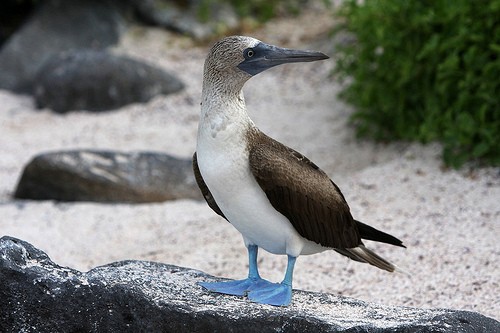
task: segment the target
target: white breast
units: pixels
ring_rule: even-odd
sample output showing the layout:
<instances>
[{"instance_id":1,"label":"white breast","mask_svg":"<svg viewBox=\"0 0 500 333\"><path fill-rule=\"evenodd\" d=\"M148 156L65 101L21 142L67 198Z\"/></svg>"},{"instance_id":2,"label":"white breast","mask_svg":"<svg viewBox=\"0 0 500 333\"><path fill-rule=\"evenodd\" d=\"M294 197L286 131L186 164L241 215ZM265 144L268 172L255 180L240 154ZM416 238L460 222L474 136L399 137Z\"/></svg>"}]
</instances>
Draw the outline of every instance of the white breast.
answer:
<instances>
[{"instance_id":1,"label":"white breast","mask_svg":"<svg viewBox=\"0 0 500 333\"><path fill-rule=\"evenodd\" d=\"M198 134L197 151L198 165L203 178L220 209L231 223L243 236L247 243L256 245L274 254L287 254L295 256L320 252L326 249L315 243L307 240L299 235L285 216L274 209L251 173L249 168L246 138L244 134L249 126L254 126L248 117L244 120L232 119L221 126L221 120L214 122L201 121ZM212 124L219 124L216 129Z\"/></svg>"}]
</instances>

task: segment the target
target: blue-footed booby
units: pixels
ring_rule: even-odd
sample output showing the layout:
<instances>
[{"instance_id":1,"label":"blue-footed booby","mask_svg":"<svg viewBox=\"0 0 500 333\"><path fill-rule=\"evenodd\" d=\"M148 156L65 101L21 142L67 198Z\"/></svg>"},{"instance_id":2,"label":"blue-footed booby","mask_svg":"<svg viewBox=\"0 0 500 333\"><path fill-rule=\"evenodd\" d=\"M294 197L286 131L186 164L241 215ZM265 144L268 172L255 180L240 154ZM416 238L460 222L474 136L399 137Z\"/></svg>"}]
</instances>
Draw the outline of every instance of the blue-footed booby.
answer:
<instances>
[{"instance_id":1,"label":"blue-footed booby","mask_svg":"<svg viewBox=\"0 0 500 333\"><path fill-rule=\"evenodd\" d=\"M193 168L197 182L209 206L218 214L227 220L242 234L249 258L249 270L247 279L221 282L200 282L201 286L211 291L226 294L246 296L252 301L265 304L285 306L291 302L294 264L298 256L317 253L331 249L356 261L367 263L392 273L396 267L364 246L362 238L404 247L400 240L354 219L341 191L320 168L300 153L284 145L261 132L247 114L242 88L247 80L265 70L281 64L322 60L329 57L320 52L295 50L273 46L250 37L240 36L231 36L216 42L209 52L204 65L201 111L198 131L196 151L193 156ZM258 247L271 253L289 256L284 280L280 283L272 283L260 277L257 265Z\"/></svg>"}]
</instances>

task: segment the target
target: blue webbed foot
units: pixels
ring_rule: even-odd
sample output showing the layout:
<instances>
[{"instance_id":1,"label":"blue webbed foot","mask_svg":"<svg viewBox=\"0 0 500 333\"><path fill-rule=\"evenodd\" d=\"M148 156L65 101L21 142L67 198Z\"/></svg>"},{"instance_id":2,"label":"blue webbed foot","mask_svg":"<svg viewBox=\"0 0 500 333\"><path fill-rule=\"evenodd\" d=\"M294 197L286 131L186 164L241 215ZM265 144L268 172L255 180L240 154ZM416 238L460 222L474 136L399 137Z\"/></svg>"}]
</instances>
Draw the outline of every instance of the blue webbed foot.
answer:
<instances>
[{"instance_id":1,"label":"blue webbed foot","mask_svg":"<svg viewBox=\"0 0 500 333\"><path fill-rule=\"evenodd\" d=\"M247 295L248 292L268 287L274 284L260 277L258 278L249 278L241 280L237 280L218 282L199 282L198 284L203 287L210 291L219 293L232 295L241 296Z\"/></svg>"},{"instance_id":2,"label":"blue webbed foot","mask_svg":"<svg viewBox=\"0 0 500 333\"><path fill-rule=\"evenodd\" d=\"M258 249L256 245L248 245L249 263L249 274L247 279L241 280L236 280L220 282L199 282L198 284L210 291L225 294L239 296L243 296L247 295L250 300L257 303L266 304L277 306L286 306L291 303L292 295L292 283L293 273L296 257L288 255L288 263L285 277L282 283L272 283L261 278L258 272L257 265L257 255Z\"/></svg>"},{"instance_id":3,"label":"blue webbed foot","mask_svg":"<svg viewBox=\"0 0 500 333\"><path fill-rule=\"evenodd\" d=\"M274 284L261 288L252 290L248 294L248 298L252 301L258 303L267 304L277 306L286 306L291 303L292 295L292 286L288 284L284 283L272 283Z\"/></svg>"}]
</instances>

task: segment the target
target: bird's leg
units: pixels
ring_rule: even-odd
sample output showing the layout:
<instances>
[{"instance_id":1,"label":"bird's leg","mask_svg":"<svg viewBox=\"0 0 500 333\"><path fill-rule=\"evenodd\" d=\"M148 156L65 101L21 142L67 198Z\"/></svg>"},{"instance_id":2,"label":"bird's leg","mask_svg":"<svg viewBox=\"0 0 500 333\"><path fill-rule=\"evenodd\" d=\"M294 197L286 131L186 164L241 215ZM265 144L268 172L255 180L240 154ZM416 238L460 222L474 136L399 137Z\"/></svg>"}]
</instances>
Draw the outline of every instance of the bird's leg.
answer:
<instances>
[{"instance_id":1,"label":"bird's leg","mask_svg":"<svg viewBox=\"0 0 500 333\"><path fill-rule=\"evenodd\" d=\"M292 297L292 287L293 273L296 257L288 255L288 262L285 276L282 282L269 285L265 287L254 290L251 290L248 294L248 298L252 301L259 303L272 305L279 306L286 306L290 304Z\"/></svg>"},{"instance_id":2,"label":"bird's leg","mask_svg":"<svg viewBox=\"0 0 500 333\"><path fill-rule=\"evenodd\" d=\"M258 247L255 245L248 245L249 269L248 278L241 280L237 280L218 282L199 282L198 284L211 291L225 294L242 296L251 291L265 288L274 284L261 278L258 271L257 262Z\"/></svg>"}]
</instances>

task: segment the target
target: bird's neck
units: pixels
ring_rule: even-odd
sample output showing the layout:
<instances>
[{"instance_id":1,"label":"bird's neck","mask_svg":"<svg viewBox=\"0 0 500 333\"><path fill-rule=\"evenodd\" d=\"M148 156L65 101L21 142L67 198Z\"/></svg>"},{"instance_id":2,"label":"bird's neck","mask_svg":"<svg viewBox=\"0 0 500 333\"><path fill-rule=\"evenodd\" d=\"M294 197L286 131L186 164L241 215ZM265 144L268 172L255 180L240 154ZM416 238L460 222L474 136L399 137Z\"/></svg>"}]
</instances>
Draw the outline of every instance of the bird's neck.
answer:
<instances>
[{"instance_id":1,"label":"bird's neck","mask_svg":"<svg viewBox=\"0 0 500 333\"><path fill-rule=\"evenodd\" d=\"M208 136L214 138L218 137L223 140L230 139L237 139L237 136L244 135L247 129L255 126L247 114L244 96L241 87L236 86L218 85L211 82L204 82L203 87L202 95L201 114L199 128L199 136Z\"/></svg>"}]
</instances>

